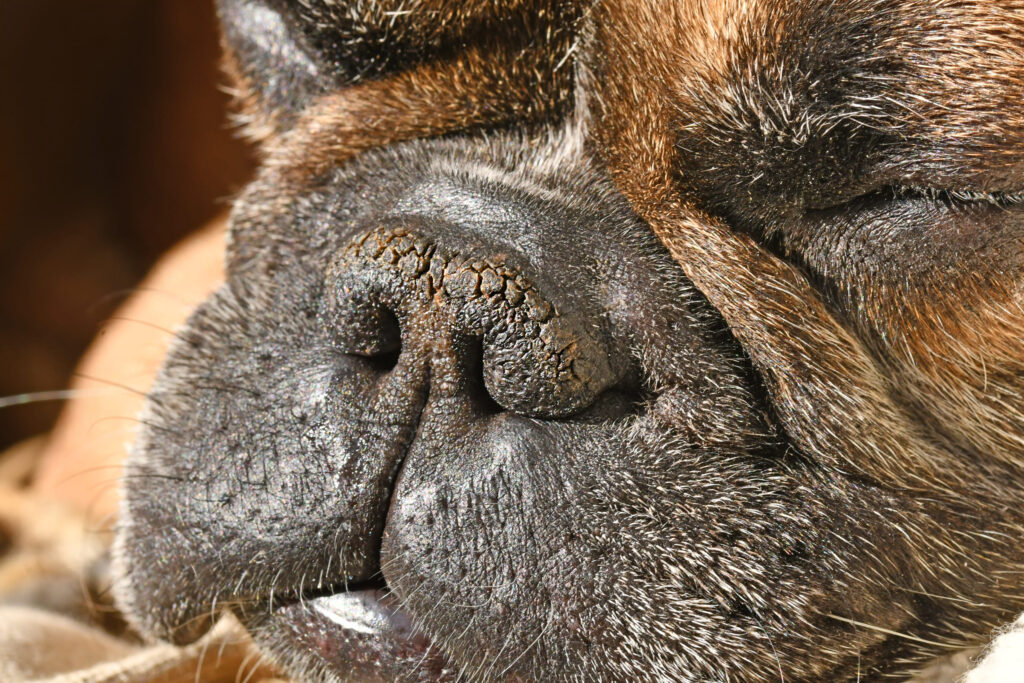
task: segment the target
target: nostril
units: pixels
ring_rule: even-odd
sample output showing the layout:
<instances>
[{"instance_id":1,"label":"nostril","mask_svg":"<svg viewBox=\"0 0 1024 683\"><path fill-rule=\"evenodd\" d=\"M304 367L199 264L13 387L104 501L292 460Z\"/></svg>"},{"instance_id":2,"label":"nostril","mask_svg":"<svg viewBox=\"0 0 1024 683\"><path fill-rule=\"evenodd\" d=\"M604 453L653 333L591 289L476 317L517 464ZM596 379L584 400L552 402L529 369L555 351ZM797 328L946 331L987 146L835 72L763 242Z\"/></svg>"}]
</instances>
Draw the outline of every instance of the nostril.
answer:
<instances>
[{"instance_id":1,"label":"nostril","mask_svg":"<svg viewBox=\"0 0 1024 683\"><path fill-rule=\"evenodd\" d=\"M506 411L490 394L481 382L480 387L479 395L476 399L477 404L484 415L495 415ZM481 378L482 381L482 373Z\"/></svg>"},{"instance_id":2,"label":"nostril","mask_svg":"<svg viewBox=\"0 0 1024 683\"><path fill-rule=\"evenodd\" d=\"M482 338L475 338L471 343L467 356L468 360L466 371L466 375L469 379L467 390L471 399L479 411L484 415L495 415L506 411L491 394L487 387L484 374L484 343Z\"/></svg>"},{"instance_id":3,"label":"nostril","mask_svg":"<svg viewBox=\"0 0 1024 683\"><path fill-rule=\"evenodd\" d=\"M401 331L397 316L391 311L384 308L376 308L371 324L375 331L373 343L366 345L363 349L355 350L353 354L367 358L375 371L382 373L387 373L394 369L398 362L401 352Z\"/></svg>"},{"instance_id":4,"label":"nostril","mask_svg":"<svg viewBox=\"0 0 1024 683\"><path fill-rule=\"evenodd\" d=\"M401 227L380 228L354 239L328 273L330 282L324 323L335 326L336 345L342 353L373 359L377 370L388 371L395 367L398 352L404 341L408 358L414 358L413 347L428 355L455 342L455 356L461 357L459 374L448 377L470 396L477 409L489 415L505 411L545 419L567 418L585 410L606 390L615 385L625 371L625 363L615 357L599 311L583 299L562 302L561 307L546 298L534 282L500 254L490 258L477 258L465 253L447 253L440 246ZM443 365L434 380L446 384ZM407 329L399 330L393 310Z\"/></svg>"},{"instance_id":5,"label":"nostril","mask_svg":"<svg viewBox=\"0 0 1024 683\"><path fill-rule=\"evenodd\" d=\"M382 342L382 348L386 348L390 347L390 350L397 352L400 348L401 342L401 331L399 322L397 317L392 310L385 308L380 308L378 313L377 320L380 330L380 335Z\"/></svg>"},{"instance_id":6,"label":"nostril","mask_svg":"<svg viewBox=\"0 0 1024 683\"><path fill-rule=\"evenodd\" d=\"M382 374L390 372L397 366L399 357L401 352L400 348L394 350L376 354L368 357L371 367L377 372Z\"/></svg>"}]
</instances>

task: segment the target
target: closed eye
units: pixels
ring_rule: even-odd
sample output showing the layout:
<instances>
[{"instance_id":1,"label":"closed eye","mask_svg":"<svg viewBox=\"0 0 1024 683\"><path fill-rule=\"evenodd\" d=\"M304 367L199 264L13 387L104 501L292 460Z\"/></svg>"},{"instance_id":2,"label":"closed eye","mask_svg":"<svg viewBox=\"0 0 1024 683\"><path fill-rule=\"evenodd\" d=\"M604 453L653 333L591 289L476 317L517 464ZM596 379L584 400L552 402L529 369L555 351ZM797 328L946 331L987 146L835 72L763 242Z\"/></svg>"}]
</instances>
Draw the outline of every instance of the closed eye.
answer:
<instances>
[{"instance_id":1,"label":"closed eye","mask_svg":"<svg viewBox=\"0 0 1024 683\"><path fill-rule=\"evenodd\" d=\"M838 202L823 202L819 205L809 205L806 209L808 216L822 217L844 215L852 211L868 209L876 209L906 202L918 203L925 202L930 203L938 209L953 209L990 207L1008 209L1024 205L1024 191L997 191L989 192L973 190L955 190L895 183L873 189L842 200Z\"/></svg>"},{"instance_id":2,"label":"closed eye","mask_svg":"<svg viewBox=\"0 0 1024 683\"><path fill-rule=\"evenodd\" d=\"M930 199L934 201L952 205L975 204L987 204L1000 207L1024 205L1024 191L1016 192L988 192L972 190L953 190L924 187L900 185L893 185L882 192L889 195L891 199Z\"/></svg>"}]
</instances>

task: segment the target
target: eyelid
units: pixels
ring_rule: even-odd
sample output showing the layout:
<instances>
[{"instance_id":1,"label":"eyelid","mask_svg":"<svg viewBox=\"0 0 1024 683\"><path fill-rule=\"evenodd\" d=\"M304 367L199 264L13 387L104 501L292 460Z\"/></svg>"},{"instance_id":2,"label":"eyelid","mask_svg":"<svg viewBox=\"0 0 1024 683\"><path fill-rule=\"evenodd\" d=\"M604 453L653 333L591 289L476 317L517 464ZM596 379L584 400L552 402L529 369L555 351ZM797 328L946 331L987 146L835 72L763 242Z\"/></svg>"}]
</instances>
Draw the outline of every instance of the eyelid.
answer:
<instances>
[{"instance_id":1,"label":"eyelid","mask_svg":"<svg viewBox=\"0 0 1024 683\"><path fill-rule=\"evenodd\" d=\"M805 205L804 210L808 215L821 214L833 214L854 211L871 206L877 207L905 201L916 201L925 200L950 207L979 207L986 206L1003 209L1008 209L1020 206L1024 208L1024 191L984 191L961 189L955 190L924 186L896 183L879 185L865 191L828 202L823 202L819 204Z\"/></svg>"},{"instance_id":2,"label":"eyelid","mask_svg":"<svg viewBox=\"0 0 1024 683\"><path fill-rule=\"evenodd\" d=\"M1012 192L999 191L991 192L972 190L956 190L896 184L890 187L894 199L917 198L924 198L952 203L965 203L978 204L985 203L1002 207L1014 205L1024 205L1024 191Z\"/></svg>"}]
</instances>

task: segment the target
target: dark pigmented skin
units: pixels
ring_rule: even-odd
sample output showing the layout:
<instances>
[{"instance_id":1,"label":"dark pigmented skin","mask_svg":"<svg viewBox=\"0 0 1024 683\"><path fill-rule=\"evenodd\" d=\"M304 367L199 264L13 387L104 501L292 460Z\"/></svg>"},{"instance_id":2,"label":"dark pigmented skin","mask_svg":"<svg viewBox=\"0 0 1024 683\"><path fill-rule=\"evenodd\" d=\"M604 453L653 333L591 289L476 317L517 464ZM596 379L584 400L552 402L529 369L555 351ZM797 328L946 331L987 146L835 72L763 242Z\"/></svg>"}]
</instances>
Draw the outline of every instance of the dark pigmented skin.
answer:
<instances>
[{"instance_id":1,"label":"dark pigmented skin","mask_svg":"<svg viewBox=\"0 0 1024 683\"><path fill-rule=\"evenodd\" d=\"M260 194L277 192L271 173L248 190L234 216L227 284L193 314L152 393L146 430L129 465L125 529L121 537L125 598L147 632L186 641L215 604L232 606L279 657L309 671L323 671L324 659L308 659L289 633L306 643L322 617L311 613L306 628L296 627L297 599L387 584L393 599L429 639L447 671L472 670L480 677L641 676L653 664L635 654L651 647L665 670L720 671L701 649L741 643L770 627L777 647L795 619L821 619L805 609L808 581L829 583L836 567L813 558L852 563L864 560L840 538L891 536L871 510L896 504L892 494L848 481L784 452L742 353L650 233L583 159L552 172L513 138L486 143L421 143L364 158L268 212ZM696 619L714 626L715 640L678 640ZM455 157L480 163L476 173L448 172ZM351 660L333 670L342 673L364 654L354 647ZM826 605L842 596L811 593ZM899 562L898 542L886 562Z\"/></svg>"},{"instance_id":2,"label":"dark pigmented skin","mask_svg":"<svg viewBox=\"0 0 1024 683\"><path fill-rule=\"evenodd\" d=\"M461 147L417 145L400 154L368 159L282 209L289 221L236 215L228 283L193 315L151 399L153 425L132 470L148 484L129 492L131 535L168 543L149 589L171 601L150 627L165 632L207 610L207 601L264 600L272 588L292 593L376 578L385 515L391 510L383 552L398 566L416 551L402 549L413 543L442 559L445 547L485 544L501 556L502 573L533 573L521 539L486 540L489 514L509 515L504 534L528 534L539 562L563 538L535 539L541 513L560 520L568 513L563 468L581 468L574 477L591 477L592 461L636 421L645 399L658 411L658 402L697 398L709 380L728 390L693 405L690 432L712 438L711 424L739 447L761 448L765 429L738 349L725 344L719 322L677 272L658 243L600 181L576 170L574 184L587 191L583 198L538 200L515 187L474 178L437 173L446 153L467 154ZM656 363L660 383L672 382L651 398L643 360ZM481 148L479 155L516 152L507 142ZM271 562L281 576L242 577ZM463 505L477 510L475 526L458 519ZM210 592L212 586L238 583L238 593ZM174 510L175 531L165 527L169 510ZM387 178L372 171L387 162ZM657 359L671 348L673 363Z\"/></svg>"},{"instance_id":3,"label":"dark pigmented skin","mask_svg":"<svg viewBox=\"0 0 1024 683\"><path fill-rule=\"evenodd\" d=\"M675 6L667 15L655 0L607 0L590 8L541 0L431 0L360 3L222 0L220 11L251 134L264 138L264 168L234 204L225 285L195 311L166 360L127 469L122 525L117 542L118 600L145 634L187 643L223 608L236 612L264 650L301 680L873 680L905 674L931 655L977 643L1021 609L1021 439L1021 197L1011 149L970 147L961 160L984 180L986 159L1004 159L997 183L911 169L925 147L907 130L974 130L980 105L910 117L895 69L947 58L931 24L934 3L851 2L848 14L816 0ZM949 29L965 47L979 35L1003 41L1005 20L967 2L970 21ZM1016 86L1013 63L979 67L966 69ZM877 140L862 125L891 121Z\"/></svg>"}]
</instances>

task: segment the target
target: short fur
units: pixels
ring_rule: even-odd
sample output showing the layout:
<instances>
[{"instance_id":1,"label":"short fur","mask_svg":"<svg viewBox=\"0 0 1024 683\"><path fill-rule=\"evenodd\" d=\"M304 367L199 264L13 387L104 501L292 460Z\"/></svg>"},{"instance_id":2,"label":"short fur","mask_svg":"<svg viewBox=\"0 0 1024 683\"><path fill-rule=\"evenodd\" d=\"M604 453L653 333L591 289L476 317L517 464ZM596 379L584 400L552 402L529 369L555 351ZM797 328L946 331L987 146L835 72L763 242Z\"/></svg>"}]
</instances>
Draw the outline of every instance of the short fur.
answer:
<instances>
[{"instance_id":1,"label":"short fur","mask_svg":"<svg viewBox=\"0 0 1024 683\"><path fill-rule=\"evenodd\" d=\"M1024 5L1017 0L960 2L865 0L514 2L221 0L228 56L251 135L263 141L265 167L235 205L226 285L194 314L151 396L146 428L129 463L118 552L120 600L143 632L186 640L196 619L221 607L233 608L276 658L313 679L340 680L347 676L540 680L868 680L906 673L934 654L978 643L1024 605L1024 173ZM367 640L329 625L310 606L351 589L387 591L375 602L412 623Z\"/></svg>"}]
</instances>

